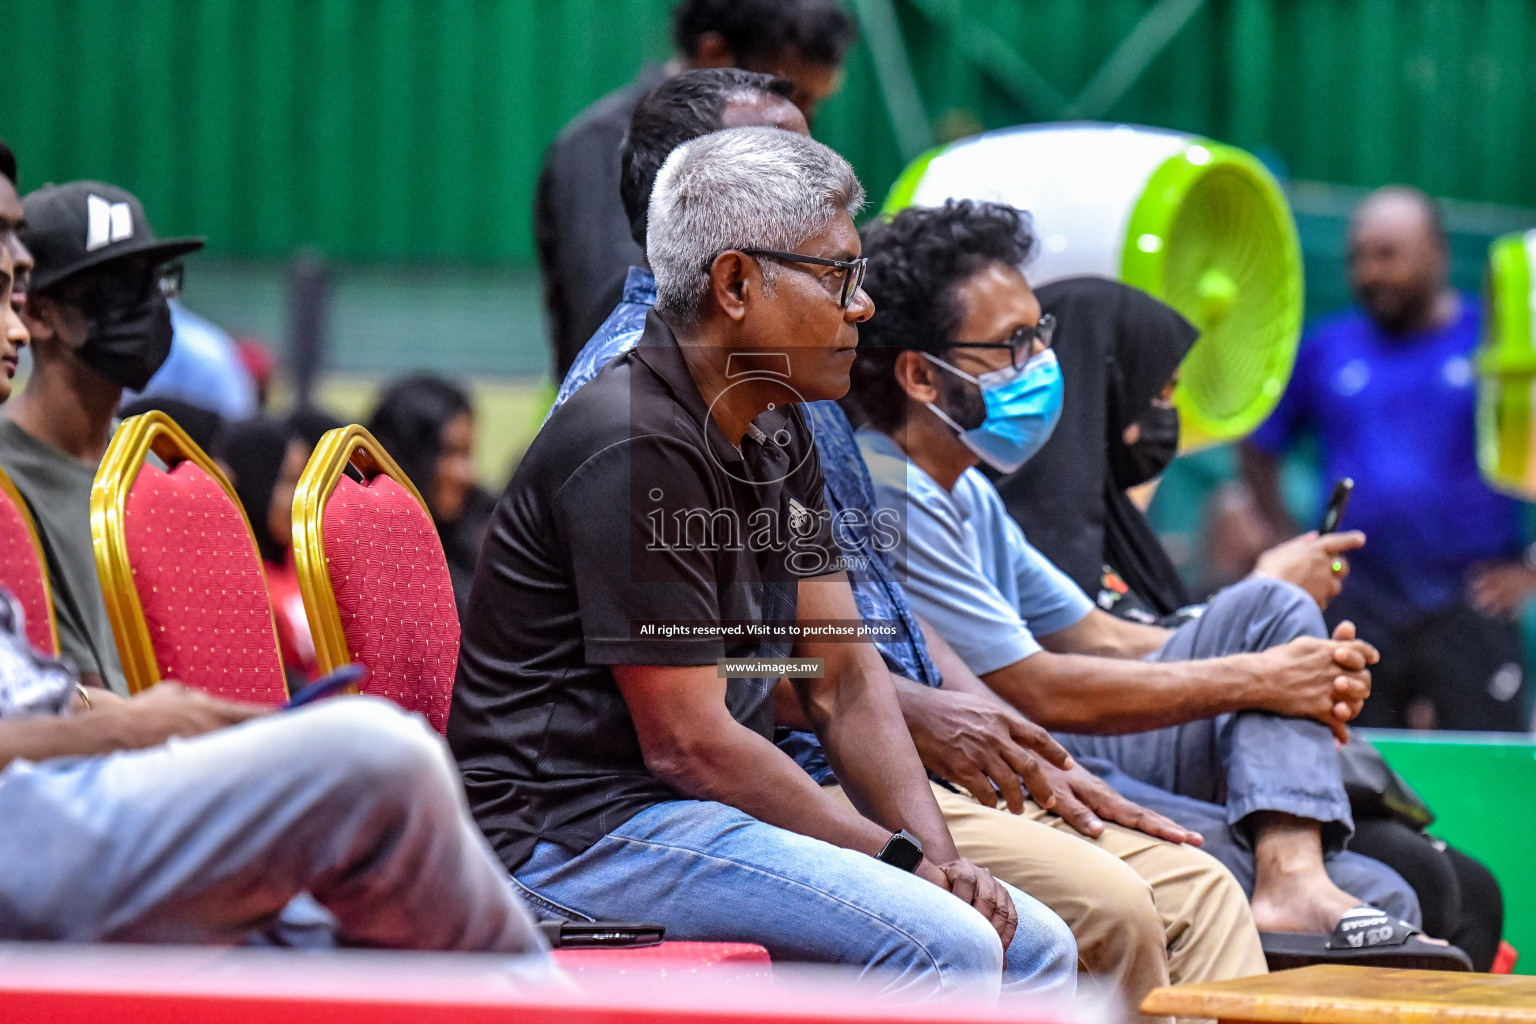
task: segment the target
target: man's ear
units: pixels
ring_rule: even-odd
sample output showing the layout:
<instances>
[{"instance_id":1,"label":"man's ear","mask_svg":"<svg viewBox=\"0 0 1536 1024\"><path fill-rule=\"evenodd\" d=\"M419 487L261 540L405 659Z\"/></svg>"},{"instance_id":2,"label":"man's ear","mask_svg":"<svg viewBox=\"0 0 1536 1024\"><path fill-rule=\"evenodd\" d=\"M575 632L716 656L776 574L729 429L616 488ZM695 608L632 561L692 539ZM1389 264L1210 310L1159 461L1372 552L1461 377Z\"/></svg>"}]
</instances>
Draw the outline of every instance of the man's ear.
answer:
<instances>
[{"instance_id":1,"label":"man's ear","mask_svg":"<svg viewBox=\"0 0 1536 1024\"><path fill-rule=\"evenodd\" d=\"M908 350L899 354L895 362L894 370L897 380L910 399L921 405L939 400L939 391L935 374L940 371L918 351Z\"/></svg>"},{"instance_id":2,"label":"man's ear","mask_svg":"<svg viewBox=\"0 0 1536 1024\"><path fill-rule=\"evenodd\" d=\"M745 318L747 297L755 291L760 293L760 272L752 261L740 252L728 250L715 258L710 268L713 299L723 313L731 319L739 322Z\"/></svg>"},{"instance_id":3,"label":"man's ear","mask_svg":"<svg viewBox=\"0 0 1536 1024\"><path fill-rule=\"evenodd\" d=\"M30 336L32 344L51 341L57 332L56 326L61 312L59 304L49 297L35 293L29 293L21 309L21 316Z\"/></svg>"}]
</instances>

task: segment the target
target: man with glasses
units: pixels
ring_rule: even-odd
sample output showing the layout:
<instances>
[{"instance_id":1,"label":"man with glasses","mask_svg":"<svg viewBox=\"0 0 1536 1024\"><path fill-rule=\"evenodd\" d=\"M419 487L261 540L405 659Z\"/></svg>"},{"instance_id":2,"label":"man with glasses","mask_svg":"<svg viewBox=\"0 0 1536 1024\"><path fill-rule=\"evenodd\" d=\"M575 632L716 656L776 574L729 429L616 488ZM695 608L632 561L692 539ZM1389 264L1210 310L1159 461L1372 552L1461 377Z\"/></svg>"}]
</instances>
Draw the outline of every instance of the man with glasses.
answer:
<instances>
[{"instance_id":1,"label":"man with glasses","mask_svg":"<svg viewBox=\"0 0 1536 1024\"><path fill-rule=\"evenodd\" d=\"M888 997L912 1000L960 992L1071 992L1078 962L1071 934L1051 912L959 855L936 805L878 655L867 641L830 639L827 630L859 618L823 501L821 471L798 404L839 397L846 389L860 322L874 311L857 282L859 242L853 221L864 195L848 163L814 140L769 127L716 131L673 150L657 177L648 210L647 249L658 293L639 345L610 363L556 412L530 447L492 519L467 605L448 733L475 817L538 913L552 918L656 921L675 939L760 941L776 959L838 964L866 972ZM836 802L772 743L775 683L787 673L803 713L838 770L853 806ZM751 248L778 250L790 258L750 255Z\"/></svg>"},{"instance_id":2,"label":"man with glasses","mask_svg":"<svg viewBox=\"0 0 1536 1024\"><path fill-rule=\"evenodd\" d=\"M860 353L848 398L879 504L901 522L895 565L913 605L993 694L1059 736L1066 747L1129 797L1199 833L1251 894L1254 918L1262 931L1326 934L1362 919L1356 905L1366 901L1417 920L1418 906L1409 887L1386 866L1341 850L1353 825L1333 743L1367 697L1374 651L1344 626L1329 639L1315 602L1296 586L1258 579L1223 591L1199 618L1172 632L1110 617L1029 544L977 464L1012 473L1046 442L1060 412L1060 379L1036 299L1020 268L1034 244L1025 215L996 203L950 202L940 209L910 209L865 230L867 288L882 312L860 327ZM1408 931L1394 923L1381 931L1397 943Z\"/></svg>"},{"instance_id":3,"label":"man with glasses","mask_svg":"<svg viewBox=\"0 0 1536 1024\"><path fill-rule=\"evenodd\" d=\"M113 431L124 388L141 390L167 357L173 334L168 300L180 286L180 257L202 248L202 239L157 240L137 198L124 190L99 182L81 181L41 188L25 197L20 240L34 260L23 316L32 339L33 367L29 382L0 419L0 464L29 504L47 560L62 651L76 664L86 685L105 686L126 697L126 686L96 572L90 526L90 491Z\"/></svg>"},{"instance_id":4,"label":"man with glasses","mask_svg":"<svg viewBox=\"0 0 1536 1024\"><path fill-rule=\"evenodd\" d=\"M673 149L693 139L727 127L765 126L810 135L804 115L789 99L794 83L765 74L734 68L714 68L682 72L665 80L642 98L629 119L619 158L620 179L618 191L639 263L628 267L621 293L598 328L580 348L562 382L549 415L616 356L635 346L643 330L645 318L656 297L655 279L644 257L648 205L657 172Z\"/></svg>"}]
</instances>

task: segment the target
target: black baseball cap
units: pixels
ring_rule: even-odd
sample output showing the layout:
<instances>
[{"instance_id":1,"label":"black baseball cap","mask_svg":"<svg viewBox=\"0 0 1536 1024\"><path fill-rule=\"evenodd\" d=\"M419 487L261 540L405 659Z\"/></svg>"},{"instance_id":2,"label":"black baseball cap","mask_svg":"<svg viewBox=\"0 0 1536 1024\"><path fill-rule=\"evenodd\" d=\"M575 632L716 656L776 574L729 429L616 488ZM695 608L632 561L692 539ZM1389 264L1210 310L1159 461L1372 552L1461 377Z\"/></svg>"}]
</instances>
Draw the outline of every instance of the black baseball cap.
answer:
<instances>
[{"instance_id":1,"label":"black baseball cap","mask_svg":"<svg viewBox=\"0 0 1536 1024\"><path fill-rule=\"evenodd\" d=\"M22 201L26 222L18 235L35 259L29 289L38 292L79 273L130 256L147 256L152 264L164 263L204 247L204 238L156 239L138 199L126 190L100 182L78 181L57 185L47 185L27 195Z\"/></svg>"}]
</instances>

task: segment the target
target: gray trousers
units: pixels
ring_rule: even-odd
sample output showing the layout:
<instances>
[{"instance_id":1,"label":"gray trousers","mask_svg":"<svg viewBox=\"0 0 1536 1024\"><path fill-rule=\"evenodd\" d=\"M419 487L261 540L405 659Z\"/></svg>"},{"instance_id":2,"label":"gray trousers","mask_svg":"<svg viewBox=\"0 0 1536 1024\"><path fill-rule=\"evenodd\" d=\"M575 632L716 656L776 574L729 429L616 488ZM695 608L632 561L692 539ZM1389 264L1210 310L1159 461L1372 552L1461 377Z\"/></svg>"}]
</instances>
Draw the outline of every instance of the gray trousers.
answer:
<instances>
[{"instance_id":1,"label":"gray trousers","mask_svg":"<svg viewBox=\"0 0 1536 1024\"><path fill-rule=\"evenodd\" d=\"M1354 827L1332 732L1318 721L1244 711L1147 732L1116 736L1060 735L1063 745L1125 796L1205 835L1205 850L1223 862L1251 895L1254 878L1251 836L1243 821L1257 811L1277 811L1323 823L1325 860L1330 877L1343 890L1417 925L1421 916L1417 899L1407 881L1386 865L1343 849ZM1316 603L1299 588L1279 580L1255 578L1231 586L1213 597L1202 616L1181 626L1148 661L1190 661L1265 650L1301 636L1328 635Z\"/></svg>"},{"instance_id":2,"label":"gray trousers","mask_svg":"<svg viewBox=\"0 0 1536 1024\"><path fill-rule=\"evenodd\" d=\"M278 927L285 907L305 892L329 912L339 942L376 947L519 953L546 949L526 909L467 812L459 777L442 741L419 720L376 698L343 697L163 746L99 757L14 762L0 774L0 939L177 943L239 943Z\"/></svg>"}]
</instances>

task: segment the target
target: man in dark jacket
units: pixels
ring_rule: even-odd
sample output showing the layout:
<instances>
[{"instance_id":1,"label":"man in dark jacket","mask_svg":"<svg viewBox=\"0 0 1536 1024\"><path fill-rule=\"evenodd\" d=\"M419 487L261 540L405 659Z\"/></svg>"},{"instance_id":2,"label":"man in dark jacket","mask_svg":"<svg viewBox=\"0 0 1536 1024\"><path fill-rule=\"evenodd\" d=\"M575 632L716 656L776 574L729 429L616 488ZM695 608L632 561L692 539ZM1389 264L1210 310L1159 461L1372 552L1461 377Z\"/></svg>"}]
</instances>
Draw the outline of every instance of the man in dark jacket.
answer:
<instances>
[{"instance_id":1,"label":"man in dark jacket","mask_svg":"<svg viewBox=\"0 0 1536 1024\"><path fill-rule=\"evenodd\" d=\"M632 83L596 101L567 126L546 153L535 197L534 221L545 308L549 324L555 380L562 380L580 349L617 303L628 266L644 262L619 199L619 150L632 113L639 100L670 74L692 69L734 66L784 77L796 83L791 99L810 118L817 104L838 89L843 58L855 32L852 21L837 0L682 0L673 11L673 35L677 56L663 67L647 66Z\"/></svg>"}]
</instances>

